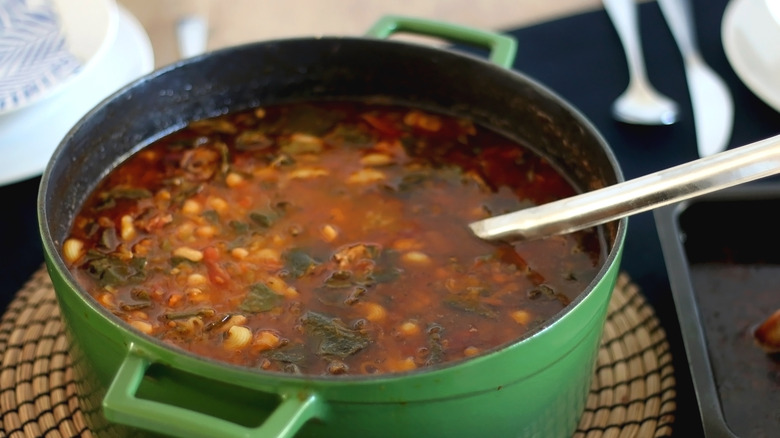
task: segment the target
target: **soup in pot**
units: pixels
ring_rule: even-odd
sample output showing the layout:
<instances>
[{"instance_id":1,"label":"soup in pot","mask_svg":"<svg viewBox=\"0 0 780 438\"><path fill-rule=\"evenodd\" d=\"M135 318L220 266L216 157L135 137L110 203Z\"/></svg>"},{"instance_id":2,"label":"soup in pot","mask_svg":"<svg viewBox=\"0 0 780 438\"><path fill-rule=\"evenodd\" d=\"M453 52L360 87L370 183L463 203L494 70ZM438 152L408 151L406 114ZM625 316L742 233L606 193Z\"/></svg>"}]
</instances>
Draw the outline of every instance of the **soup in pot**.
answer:
<instances>
[{"instance_id":1,"label":"soup in pot","mask_svg":"<svg viewBox=\"0 0 780 438\"><path fill-rule=\"evenodd\" d=\"M61 251L75 278L102 305L138 331L195 354L251 368L301 374L370 374L406 371L464 359L512 342L559 312L592 281L604 258L596 229L526 242L487 242L474 237L467 225L472 221L573 195L576 190L551 164L527 147L464 119L403 106L354 102L311 102L274 105L196 121L145 146L111 171L83 204Z\"/></svg>"}]
</instances>

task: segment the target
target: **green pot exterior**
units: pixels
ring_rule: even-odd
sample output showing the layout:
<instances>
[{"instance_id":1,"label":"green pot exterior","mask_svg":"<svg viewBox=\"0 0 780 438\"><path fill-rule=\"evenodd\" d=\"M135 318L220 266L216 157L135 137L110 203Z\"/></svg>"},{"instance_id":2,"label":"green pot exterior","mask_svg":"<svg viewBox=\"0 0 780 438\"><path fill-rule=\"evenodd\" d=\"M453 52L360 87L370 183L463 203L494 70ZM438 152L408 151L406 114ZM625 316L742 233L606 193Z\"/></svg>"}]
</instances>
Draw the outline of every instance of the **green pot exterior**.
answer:
<instances>
[{"instance_id":1,"label":"green pot exterior","mask_svg":"<svg viewBox=\"0 0 780 438\"><path fill-rule=\"evenodd\" d=\"M134 398L157 400L164 405L183 406L187 412L175 419L160 418L162 429L185 437L188 432L174 426L180 421L206 425L215 417L252 429L262 424L287 394L303 394L317 398L320 408L311 421L289 422L301 428L295 436L350 436L360 434L375 436L423 436L470 437L488 434L492 436L571 436L584 408L609 301L618 271L622 242L617 242L615 256L594 288L551 325L523 341L485 355L434 370L424 370L375 378L307 378L260 372L198 358L137 333L120 321L107 315L95 301L80 294L52 257L58 257L47 248L47 262L72 346L74 369L83 409L92 429L100 436L126 436L138 431L119 427L102 414L103 398L127 355L139 356L154 364L146 372Z\"/></svg>"},{"instance_id":2,"label":"green pot exterior","mask_svg":"<svg viewBox=\"0 0 780 438\"><path fill-rule=\"evenodd\" d=\"M605 225L610 253L594 282L544 328L515 343L463 361L438 367L382 376L293 376L248 369L201 358L134 331L78 287L59 254L60 242L85 190L117 160L145 141L194 118L284 98L395 96L424 107L447 108L533 144L559 164L586 190L621 181L622 175L604 140L577 111L538 84L506 69L439 50L366 39L320 39L279 41L230 49L161 70L133 85L101 105L72 130L55 153L43 177L39 205L39 217L46 261L71 345L70 353L82 411L94 435L107 437L160 435L184 437L294 437L366 436L377 437L422 436L435 437L570 437L574 431L585 405L611 294L618 274L627 220ZM392 18L371 29L375 39L400 30L451 37L491 47L491 59L499 66L510 67L516 45L513 41L480 32L465 32L452 26Z\"/></svg>"}]
</instances>

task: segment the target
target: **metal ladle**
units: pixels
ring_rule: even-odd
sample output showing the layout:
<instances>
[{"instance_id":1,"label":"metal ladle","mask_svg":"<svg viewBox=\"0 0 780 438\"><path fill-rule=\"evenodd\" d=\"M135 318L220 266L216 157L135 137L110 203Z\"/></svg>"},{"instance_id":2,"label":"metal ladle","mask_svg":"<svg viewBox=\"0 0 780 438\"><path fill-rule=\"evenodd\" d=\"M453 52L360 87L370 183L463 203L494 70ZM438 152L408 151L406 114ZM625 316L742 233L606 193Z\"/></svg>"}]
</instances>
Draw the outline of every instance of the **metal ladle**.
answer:
<instances>
[{"instance_id":1,"label":"metal ladle","mask_svg":"<svg viewBox=\"0 0 780 438\"><path fill-rule=\"evenodd\" d=\"M610 186L534 207L474 222L468 225L477 237L489 240L526 240L575 231L725 188L780 173L780 134L773 137Z\"/></svg>"}]
</instances>

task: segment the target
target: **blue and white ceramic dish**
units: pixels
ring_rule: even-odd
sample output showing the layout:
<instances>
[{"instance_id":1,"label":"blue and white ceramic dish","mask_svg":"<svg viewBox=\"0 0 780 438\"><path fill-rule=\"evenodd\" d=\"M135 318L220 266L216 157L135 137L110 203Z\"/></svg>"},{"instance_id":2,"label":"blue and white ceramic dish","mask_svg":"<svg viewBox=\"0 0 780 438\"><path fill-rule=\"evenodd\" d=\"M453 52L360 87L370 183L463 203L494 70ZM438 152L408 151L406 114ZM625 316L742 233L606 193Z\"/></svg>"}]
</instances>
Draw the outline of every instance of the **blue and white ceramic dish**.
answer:
<instances>
[{"instance_id":1,"label":"blue and white ceramic dish","mask_svg":"<svg viewBox=\"0 0 780 438\"><path fill-rule=\"evenodd\" d=\"M1 0L0 5L0 114L8 113L31 104L54 93L88 68L108 47L116 32L116 5L113 0Z\"/></svg>"},{"instance_id":2,"label":"blue and white ceramic dish","mask_svg":"<svg viewBox=\"0 0 780 438\"><path fill-rule=\"evenodd\" d=\"M151 71L154 66L154 56L151 43L144 29L134 16L119 6L117 33L106 53L91 67L76 75L63 92L58 92L34 105L0 116L0 186L17 182L41 174L54 150L73 124L104 98L131 81Z\"/></svg>"}]
</instances>

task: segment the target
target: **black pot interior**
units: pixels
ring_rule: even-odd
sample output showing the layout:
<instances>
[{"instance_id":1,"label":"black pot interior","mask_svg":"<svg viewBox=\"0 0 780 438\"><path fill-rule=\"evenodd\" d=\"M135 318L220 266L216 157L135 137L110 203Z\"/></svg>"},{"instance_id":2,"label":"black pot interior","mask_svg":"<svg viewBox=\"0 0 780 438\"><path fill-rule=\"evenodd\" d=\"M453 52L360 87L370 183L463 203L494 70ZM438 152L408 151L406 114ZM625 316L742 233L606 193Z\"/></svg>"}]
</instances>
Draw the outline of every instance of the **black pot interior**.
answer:
<instances>
[{"instance_id":1,"label":"black pot interior","mask_svg":"<svg viewBox=\"0 0 780 438\"><path fill-rule=\"evenodd\" d=\"M56 151L44 175L39 203L44 239L49 239L57 249L69 231L73 215L96 182L126 156L157 138L182 127L189 121L261 105L296 100L384 97L396 102L468 117L481 124L503 133L531 147L554 163L583 191L617 183L622 177L611 152L594 128L575 110L541 86L521 75L479 59L445 50L394 41L354 38L283 40L252 44L221 50L162 69L128 86L101 104L74 127ZM613 239L617 232L617 222L606 229Z\"/></svg>"}]
</instances>

